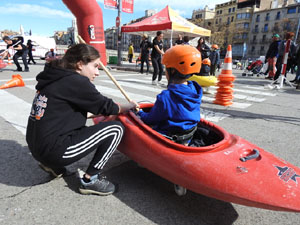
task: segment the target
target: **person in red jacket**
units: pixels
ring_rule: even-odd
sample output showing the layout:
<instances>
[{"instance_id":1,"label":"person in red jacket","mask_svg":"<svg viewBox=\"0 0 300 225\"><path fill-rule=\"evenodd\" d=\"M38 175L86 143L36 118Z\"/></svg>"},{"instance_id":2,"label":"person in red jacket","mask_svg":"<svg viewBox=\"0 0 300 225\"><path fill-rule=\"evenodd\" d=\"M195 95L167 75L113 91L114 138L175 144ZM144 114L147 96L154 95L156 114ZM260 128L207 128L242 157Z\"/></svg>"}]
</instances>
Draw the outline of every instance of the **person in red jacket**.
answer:
<instances>
[{"instance_id":1,"label":"person in red jacket","mask_svg":"<svg viewBox=\"0 0 300 225\"><path fill-rule=\"evenodd\" d=\"M82 179L80 179L81 183L79 190L81 194L90 194L107 195L115 192L115 186L104 177L100 175L101 171L118 146L124 133L124 126L118 121L102 122L93 126L86 126L88 113L106 115L116 115L120 113L125 113L129 110L137 107L137 103L133 102L121 105L106 97L101 94L91 82L99 75L100 58L100 54L94 47L84 44L79 44L69 48L62 59L54 60L46 64L44 70L37 77L36 94L34 99L29 117L26 135L26 139L29 148L34 158L39 161L42 168L56 177L63 176L66 170L65 166L71 164L92 153L94 155Z\"/></svg>"}]
</instances>

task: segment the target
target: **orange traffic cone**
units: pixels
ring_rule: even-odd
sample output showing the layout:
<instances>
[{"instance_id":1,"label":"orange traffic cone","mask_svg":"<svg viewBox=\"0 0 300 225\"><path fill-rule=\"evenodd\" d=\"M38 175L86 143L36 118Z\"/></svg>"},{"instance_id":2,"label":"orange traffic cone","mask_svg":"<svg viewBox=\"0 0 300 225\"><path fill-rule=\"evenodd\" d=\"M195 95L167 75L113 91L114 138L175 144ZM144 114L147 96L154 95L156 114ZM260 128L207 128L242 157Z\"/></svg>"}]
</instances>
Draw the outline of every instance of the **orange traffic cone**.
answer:
<instances>
[{"instance_id":1,"label":"orange traffic cone","mask_svg":"<svg viewBox=\"0 0 300 225\"><path fill-rule=\"evenodd\" d=\"M221 73L218 77L218 82L217 86L218 86L217 92L215 97L215 101L213 103L221 105L226 106L232 105L233 95L233 83L231 83L235 80L235 76L232 73L232 52L231 45L228 45L227 52L224 61L224 69L222 69Z\"/></svg>"},{"instance_id":2,"label":"orange traffic cone","mask_svg":"<svg viewBox=\"0 0 300 225\"><path fill-rule=\"evenodd\" d=\"M0 89L4 89L14 87L20 87L25 86L24 82L21 75L17 74L18 75L12 75L12 77L13 79L5 83L4 85L0 86Z\"/></svg>"},{"instance_id":3,"label":"orange traffic cone","mask_svg":"<svg viewBox=\"0 0 300 225\"><path fill-rule=\"evenodd\" d=\"M11 58L12 57L8 57L8 61L7 65L12 65L13 64Z\"/></svg>"}]
</instances>

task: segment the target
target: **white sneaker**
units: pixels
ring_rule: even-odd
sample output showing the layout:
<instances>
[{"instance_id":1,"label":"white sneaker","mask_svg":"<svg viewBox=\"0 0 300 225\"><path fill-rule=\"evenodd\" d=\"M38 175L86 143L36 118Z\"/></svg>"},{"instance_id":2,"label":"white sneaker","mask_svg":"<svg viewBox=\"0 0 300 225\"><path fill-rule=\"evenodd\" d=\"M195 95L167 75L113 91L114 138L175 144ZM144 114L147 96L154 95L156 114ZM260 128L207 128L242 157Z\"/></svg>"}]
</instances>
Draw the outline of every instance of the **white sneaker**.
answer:
<instances>
[{"instance_id":1,"label":"white sneaker","mask_svg":"<svg viewBox=\"0 0 300 225\"><path fill-rule=\"evenodd\" d=\"M154 80L153 82L152 80L152 85L157 85L158 84L156 80Z\"/></svg>"}]
</instances>

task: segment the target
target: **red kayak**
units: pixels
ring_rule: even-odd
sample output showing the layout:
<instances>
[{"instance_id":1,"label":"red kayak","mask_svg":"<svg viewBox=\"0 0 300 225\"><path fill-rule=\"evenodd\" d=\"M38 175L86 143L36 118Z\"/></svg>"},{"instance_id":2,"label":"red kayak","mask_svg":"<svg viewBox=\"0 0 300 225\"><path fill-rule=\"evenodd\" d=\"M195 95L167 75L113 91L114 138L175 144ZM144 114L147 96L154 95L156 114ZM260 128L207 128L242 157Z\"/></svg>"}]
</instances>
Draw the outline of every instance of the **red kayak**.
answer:
<instances>
[{"instance_id":1,"label":"red kayak","mask_svg":"<svg viewBox=\"0 0 300 225\"><path fill-rule=\"evenodd\" d=\"M300 169L293 165L281 159L238 136L229 133L220 127L212 123L202 119L198 126L208 129L213 136L217 137L218 142L202 147L191 147L178 144L166 138L145 124L132 112L126 115L120 115L115 118L123 123L126 129L125 135L117 149L142 166L171 182L175 184L175 190L177 194L183 195L187 189L197 193L225 201L253 207L282 211L300 212L300 184L298 187L298 182L300 182ZM141 107L145 110L150 109L154 104L142 104ZM93 121L97 123L102 120L97 118Z\"/></svg>"}]
</instances>

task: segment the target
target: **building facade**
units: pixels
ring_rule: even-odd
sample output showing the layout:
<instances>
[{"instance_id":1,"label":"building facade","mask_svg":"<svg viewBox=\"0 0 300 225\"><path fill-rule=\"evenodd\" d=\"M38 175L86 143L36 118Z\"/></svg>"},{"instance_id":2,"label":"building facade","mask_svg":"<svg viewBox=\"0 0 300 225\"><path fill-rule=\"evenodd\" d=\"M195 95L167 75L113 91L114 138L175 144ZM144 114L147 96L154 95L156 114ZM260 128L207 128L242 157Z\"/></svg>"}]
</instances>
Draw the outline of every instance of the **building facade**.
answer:
<instances>
[{"instance_id":1,"label":"building facade","mask_svg":"<svg viewBox=\"0 0 300 225\"><path fill-rule=\"evenodd\" d=\"M281 8L277 8L255 12L253 15L253 20L251 24L251 30L249 40L249 48L247 54L250 57L257 57L261 55L265 55L272 40L273 34L279 34L282 40L286 32L292 32L296 33L297 29L299 25L300 11L300 3L295 4L291 4ZM300 39L298 35L298 41Z\"/></svg>"}]
</instances>

